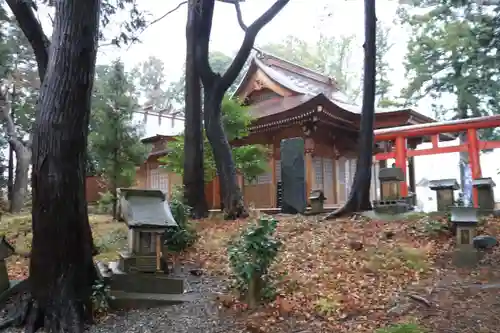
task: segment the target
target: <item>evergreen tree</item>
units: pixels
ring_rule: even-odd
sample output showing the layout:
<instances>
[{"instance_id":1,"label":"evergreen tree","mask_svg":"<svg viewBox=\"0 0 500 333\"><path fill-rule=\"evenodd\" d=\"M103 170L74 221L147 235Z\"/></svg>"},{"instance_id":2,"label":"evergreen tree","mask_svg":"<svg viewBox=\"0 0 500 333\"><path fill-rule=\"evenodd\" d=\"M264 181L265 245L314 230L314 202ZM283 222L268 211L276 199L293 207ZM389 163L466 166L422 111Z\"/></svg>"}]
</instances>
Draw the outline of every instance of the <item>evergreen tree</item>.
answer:
<instances>
[{"instance_id":1,"label":"evergreen tree","mask_svg":"<svg viewBox=\"0 0 500 333\"><path fill-rule=\"evenodd\" d=\"M403 93L411 104L425 97L432 98L436 119L458 119L495 114L499 113L499 99L498 52L492 47L495 42L495 28L498 32L497 18L494 11L488 10L472 1L455 1L420 0L412 2L412 6L404 6L400 12L403 21L408 23L411 29L411 33L406 60L407 77L410 83ZM460 160L461 178L462 186L466 184L465 178L468 172L468 153L461 153ZM492 138L496 137L495 132L491 130L481 132L481 137ZM460 135L461 143L466 141L465 135ZM453 103L444 103L450 99ZM470 199L467 192L466 201ZM470 189L463 189L470 193Z\"/></svg>"},{"instance_id":2,"label":"evergreen tree","mask_svg":"<svg viewBox=\"0 0 500 333\"><path fill-rule=\"evenodd\" d=\"M133 112L137 106L134 88L121 62L117 59L111 66L101 66L97 68L94 88L93 105L91 120L91 131L89 137L89 156L94 161L96 169L108 182L113 196L113 216L116 216L117 201L116 192L117 187L127 187L133 185L136 166L145 160L147 149L140 141L143 132L141 126L132 121Z\"/></svg>"}]
</instances>

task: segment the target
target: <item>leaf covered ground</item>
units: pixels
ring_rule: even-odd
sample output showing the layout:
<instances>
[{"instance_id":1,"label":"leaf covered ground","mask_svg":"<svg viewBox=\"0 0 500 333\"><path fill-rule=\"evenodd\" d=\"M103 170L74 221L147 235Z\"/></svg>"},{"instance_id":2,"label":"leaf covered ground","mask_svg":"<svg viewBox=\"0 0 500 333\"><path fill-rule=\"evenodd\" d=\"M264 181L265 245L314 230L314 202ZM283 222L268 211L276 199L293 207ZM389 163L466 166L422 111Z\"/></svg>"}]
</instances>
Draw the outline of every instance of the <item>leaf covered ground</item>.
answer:
<instances>
[{"instance_id":1,"label":"leaf covered ground","mask_svg":"<svg viewBox=\"0 0 500 333\"><path fill-rule=\"evenodd\" d=\"M16 280L25 279L28 275L28 269L29 261L26 257L30 250L32 237L31 228L31 216L28 212L24 214L14 215L4 214L0 221L0 235L5 235L6 239L15 247L17 253L6 260L10 280ZM117 251L127 246L127 226L123 223L113 221L109 216L103 215L90 215L89 219L93 233L94 242L100 253L96 259L108 260L118 258Z\"/></svg>"},{"instance_id":2,"label":"leaf covered ground","mask_svg":"<svg viewBox=\"0 0 500 333\"><path fill-rule=\"evenodd\" d=\"M329 221L293 216L275 216L279 221L277 236L284 244L272 269L277 280L278 296L274 302L256 311L243 313L249 330L257 332L293 331L305 326L313 332L370 332L399 323L416 323L428 328L430 332L445 332L434 316L429 314L429 308L423 301L415 302L399 315L397 309L399 300L411 291L424 300L437 297L436 284L451 285L494 281L498 275L487 261L496 258L496 252L490 253L483 260L483 265L473 269L456 269L450 262L454 246L452 237L443 227L447 224L443 217L413 214L402 220L392 221L360 218ZM251 222L246 219L234 222L207 220L198 223L200 238L195 249L190 255L191 259L202 263L203 267L211 274L226 276L231 275L226 253L227 243L241 232ZM498 220L486 219L480 228L480 232L498 236L500 230ZM458 330L453 332L470 332Z\"/></svg>"},{"instance_id":3,"label":"leaf covered ground","mask_svg":"<svg viewBox=\"0 0 500 333\"><path fill-rule=\"evenodd\" d=\"M277 237L283 242L277 261L272 268L278 294L274 301L254 311L243 310L244 305L232 299L226 312L252 332L308 332L362 333L366 332L441 333L496 332L500 321L495 314L500 313L500 299L497 295L500 288L500 257L497 248L486 254L476 268L456 268L451 262L454 245L450 232L442 228L448 223L439 215L412 214L401 220L354 218L325 221L312 217L277 215L278 223ZM200 237L193 249L180 257L185 260L200 263L207 273L227 279L231 274L226 251L228 243L240 234L253 220L224 221L216 219L208 219L194 223ZM92 215L90 219L95 243L101 252L98 259L110 260L116 258L116 252L126 246L126 226L101 215ZM28 252L31 239L30 215L9 216L5 214L0 222L0 234L4 234L19 252ZM26 278L28 271L28 259L16 254L7 260L10 279ZM498 236L500 232L500 219L488 218L482 222L479 233ZM429 303L409 301L409 294L416 295ZM391 330L398 323L413 330Z\"/></svg>"}]
</instances>

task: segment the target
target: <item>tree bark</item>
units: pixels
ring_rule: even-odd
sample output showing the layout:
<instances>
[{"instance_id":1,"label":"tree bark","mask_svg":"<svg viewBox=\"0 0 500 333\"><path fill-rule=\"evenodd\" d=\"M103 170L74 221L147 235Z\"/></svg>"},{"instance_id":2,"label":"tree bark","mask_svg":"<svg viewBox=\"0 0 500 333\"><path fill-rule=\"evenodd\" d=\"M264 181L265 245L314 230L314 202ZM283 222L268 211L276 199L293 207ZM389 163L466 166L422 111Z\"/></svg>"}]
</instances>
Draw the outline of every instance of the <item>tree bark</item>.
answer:
<instances>
[{"instance_id":1,"label":"tree bark","mask_svg":"<svg viewBox=\"0 0 500 333\"><path fill-rule=\"evenodd\" d=\"M219 101L207 96L215 96L215 94L206 93L204 108L204 121L207 137L211 145L220 183L221 204L224 212L225 219L235 219L239 217L246 217L247 213L244 204L242 193L237 181L236 167L233 161L231 148L228 141L222 124L221 111L221 105Z\"/></svg>"},{"instance_id":2,"label":"tree bark","mask_svg":"<svg viewBox=\"0 0 500 333\"><path fill-rule=\"evenodd\" d=\"M184 152L184 171L183 175L184 195L184 199L188 206L192 208L191 212L193 218L198 219L208 216L208 209L205 194L203 155L202 108L201 101L201 85L200 78L195 61L196 39L197 24L199 17L195 13L197 1L191 0L188 3L188 16L186 28L186 39L187 43L186 58L185 93L185 109Z\"/></svg>"},{"instance_id":3,"label":"tree bark","mask_svg":"<svg viewBox=\"0 0 500 333\"><path fill-rule=\"evenodd\" d=\"M0 116L4 123L10 149L12 149L15 154L16 162L15 175L11 181L10 159L9 162L9 171L10 213L19 213L24 206L28 182L28 173L31 157L31 151L29 145L25 144L18 138L13 120L11 114L9 104L6 97L7 92L0 92Z\"/></svg>"},{"instance_id":4,"label":"tree bark","mask_svg":"<svg viewBox=\"0 0 500 333\"><path fill-rule=\"evenodd\" d=\"M212 149L220 182L220 188L222 199L221 204L224 212L225 218L230 219L247 216L241 191L237 183L236 170L232 155L231 147L228 142L222 123L221 104L225 94L237 77L249 56L254 44L256 36L264 26L268 23L288 4L289 0L278 0L263 14L248 27L243 22L238 1L226 0L225 2L234 3L240 27L245 31L245 36L240 48L226 72L222 75L213 72L209 62L209 45L215 0L206 0L199 3L196 13L197 17L195 59L204 90L204 125L207 137Z\"/></svg>"},{"instance_id":5,"label":"tree bark","mask_svg":"<svg viewBox=\"0 0 500 333\"><path fill-rule=\"evenodd\" d=\"M359 139L358 158L356 168L356 172L348 200L342 208L329 214L325 219L330 219L355 212L372 209L370 198L370 193L372 162L374 139L374 134L373 130L375 113L375 88L376 66L376 23L375 0L364 0L365 16L365 41L364 48L365 52L364 65L363 100Z\"/></svg>"},{"instance_id":6,"label":"tree bark","mask_svg":"<svg viewBox=\"0 0 500 333\"><path fill-rule=\"evenodd\" d=\"M33 172L32 176L33 198L32 223L33 235L29 281L32 298L19 318L27 327L27 332L33 332L42 327L48 332L83 332L85 319L90 319L92 285L96 277L92 256L92 237L88 219L85 195L85 166L91 95L95 67L100 5L100 0L79 1L78 0L57 1L53 38L47 70L41 89L33 134Z\"/></svg>"}]
</instances>

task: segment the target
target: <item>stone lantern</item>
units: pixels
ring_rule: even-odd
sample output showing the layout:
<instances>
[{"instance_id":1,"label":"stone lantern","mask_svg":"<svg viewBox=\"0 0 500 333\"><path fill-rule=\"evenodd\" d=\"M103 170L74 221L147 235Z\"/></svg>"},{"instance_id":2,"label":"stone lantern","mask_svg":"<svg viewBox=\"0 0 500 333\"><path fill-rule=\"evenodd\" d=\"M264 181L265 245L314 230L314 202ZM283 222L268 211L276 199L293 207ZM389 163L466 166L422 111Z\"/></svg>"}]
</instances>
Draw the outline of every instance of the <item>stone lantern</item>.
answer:
<instances>
[{"instance_id":1,"label":"stone lantern","mask_svg":"<svg viewBox=\"0 0 500 333\"><path fill-rule=\"evenodd\" d=\"M309 198L311 210L312 215L313 214L319 214L323 212L324 212L324 202L326 199L322 190L320 189L316 189L311 191Z\"/></svg>"}]
</instances>

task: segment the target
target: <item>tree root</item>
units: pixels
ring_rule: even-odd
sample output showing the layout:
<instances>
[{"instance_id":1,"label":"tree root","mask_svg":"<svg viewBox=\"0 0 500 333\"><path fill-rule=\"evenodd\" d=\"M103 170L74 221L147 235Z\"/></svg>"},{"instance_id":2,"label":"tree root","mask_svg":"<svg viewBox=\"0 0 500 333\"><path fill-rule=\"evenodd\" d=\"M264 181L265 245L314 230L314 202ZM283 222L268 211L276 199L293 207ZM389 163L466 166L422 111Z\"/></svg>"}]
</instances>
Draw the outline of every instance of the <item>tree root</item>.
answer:
<instances>
[{"instance_id":1,"label":"tree root","mask_svg":"<svg viewBox=\"0 0 500 333\"><path fill-rule=\"evenodd\" d=\"M20 296L20 299L16 300L15 312L10 316L0 323L0 331L12 327L20 328L24 327L26 333L34 333L41 329L49 333L83 333L85 323L92 323L91 306L84 306L78 301L74 299L62 298L62 301L47 304L46 308L42 309L36 300L27 292Z\"/></svg>"}]
</instances>

